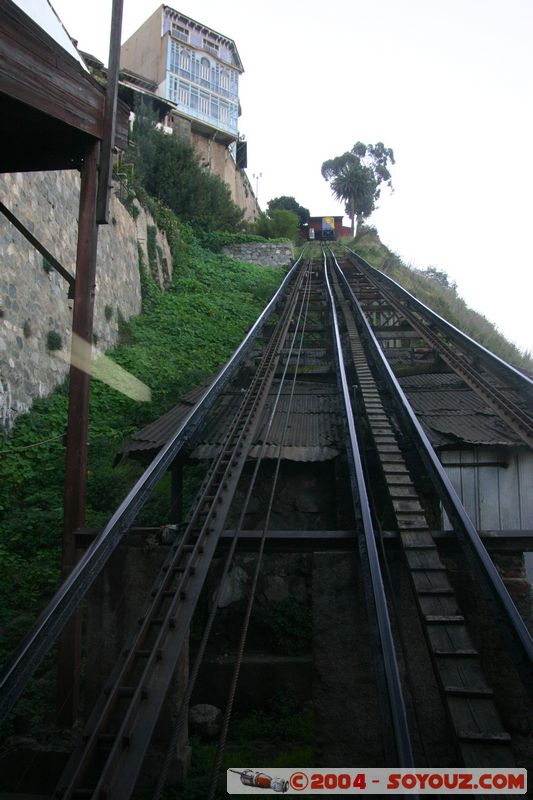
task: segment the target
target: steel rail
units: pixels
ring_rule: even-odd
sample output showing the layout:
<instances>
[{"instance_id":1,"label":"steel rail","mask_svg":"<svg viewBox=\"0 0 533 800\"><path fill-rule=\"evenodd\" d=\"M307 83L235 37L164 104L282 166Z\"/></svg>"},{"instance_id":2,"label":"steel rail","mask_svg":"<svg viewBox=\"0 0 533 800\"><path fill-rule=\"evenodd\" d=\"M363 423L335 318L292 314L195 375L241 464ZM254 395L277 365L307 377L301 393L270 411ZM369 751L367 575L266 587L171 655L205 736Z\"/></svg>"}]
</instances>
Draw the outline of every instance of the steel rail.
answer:
<instances>
[{"instance_id":1,"label":"steel rail","mask_svg":"<svg viewBox=\"0 0 533 800\"><path fill-rule=\"evenodd\" d=\"M251 497L256 483L260 467L267 447L268 435L271 429L283 386L284 378L288 369L290 358L286 363L270 416L264 433L261 449L256 461L236 527L232 533L231 544L226 557L221 575L218 581L218 586L212 599L210 612L197 651L192 669L185 692L179 707L175 725L169 741L167 750L151 800L159 800L163 792L179 737L183 729L188 715L189 704L203 660L207 645L218 609L218 602L231 566L240 537ZM289 353L293 351L297 333L297 326L291 342ZM299 321L303 308L303 303L297 316ZM308 289L305 285L302 290L306 297ZM310 275L306 280L310 285L311 280Z\"/></svg>"},{"instance_id":2,"label":"steel rail","mask_svg":"<svg viewBox=\"0 0 533 800\"><path fill-rule=\"evenodd\" d=\"M143 616L141 627L131 643L123 662L115 672L112 684L101 696L86 727L84 744L73 754L55 794L69 800L82 788L95 761L102 737L109 739L109 727L113 729L111 749L102 766L92 795L97 798L104 789L108 797L124 800L133 790L175 667L183 642L231 503L263 407L279 360L279 354L290 324L304 274L300 272L255 373L231 423L224 443L201 490L201 494L180 542L172 547L169 556L155 583L149 608ZM119 709L118 702L125 687L132 693L127 709ZM154 624L160 628L155 640L150 644L150 632ZM146 661L141 673L136 677L140 653Z\"/></svg>"},{"instance_id":3,"label":"steel rail","mask_svg":"<svg viewBox=\"0 0 533 800\"><path fill-rule=\"evenodd\" d=\"M482 359L488 369L501 374L508 380L512 381L518 389L525 392L529 397L533 399L533 380L516 368L489 350L431 309L393 279L373 266L357 253L344 245L341 245L380 282L384 283L392 288L413 307L421 312L457 343L464 348L469 349Z\"/></svg>"},{"instance_id":4,"label":"steel rail","mask_svg":"<svg viewBox=\"0 0 533 800\"><path fill-rule=\"evenodd\" d=\"M516 402L506 396L465 361L463 357L455 352L448 342L442 340L436 333L432 331L424 318L420 319L417 315L421 313L421 309L414 311L400 301L391 287L387 288L383 287L374 274L370 275L359 266L361 273L370 284L374 286L391 305L394 310L405 318L418 333L439 353L442 358L470 387L476 391L519 436L529 446L533 448L533 417L522 409Z\"/></svg>"},{"instance_id":5,"label":"steel rail","mask_svg":"<svg viewBox=\"0 0 533 800\"><path fill-rule=\"evenodd\" d=\"M0 723L5 719L42 661L101 571L166 471L195 430L205 418L213 404L246 356L252 344L286 292L296 273L304 252L289 270L279 288L232 356L177 429L150 464L115 512L101 533L84 554L67 579L63 582L20 645L16 653L0 675Z\"/></svg>"},{"instance_id":6,"label":"steel rail","mask_svg":"<svg viewBox=\"0 0 533 800\"><path fill-rule=\"evenodd\" d=\"M349 464L356 483L358 497L353 497L354 505L358 508L361 518L370 574L388 695L389 705L398 759L398 767L414 767L411 740L405 703L393 637L374 530L365 482L364 473L354 421L353 412L344 363L338 320L334 298L328 273L327 257L324 251L324 272L332 319L334 346L343 399L348 432L347 451Z\"/></svg>"},{"instance_id":7,"label":"steel rail","mask_svg":"<svg viewBox=\"0 0 533 800\"><path fill-rule=\"evenodd\" d=\"M467 553L472 553L486 580L486 584L498 606L503 612L510 625L514 640L518 646L521 657L517 666L530 680L523 680L529 692L533 692L533 639L484 545L478 532L467 513L450 480L389 364L363 311L361 306L335 256L333 256L336 271L344 286L353 308L359 328L364 335L373 355L375 362L386 381L407 425L411 437L427 469L455 531L461 542L468 545Z\"/></svg>"},{"instance_id":8,"label":"steel rail","mask_svg":"<svg viewBox=\"0 0 533 800\"><path fill-rule=\"evenodd\" d=\"M217 789L226 742L246 644L251 616L256 594L274 500L277 489L282 457L282 451L290 421L295 389L303 346L304 336L310 299L311 270L309 267L308 285L304 289L301 303L290 347L263 439L263 444L260 458L263 456L268 438L268 434L274 421L279 401L286 379L301 322L300 344L298 348L285 420L278 447L275 471L272 481L269 500L266 513L246 609L243 622L229 691L225 707L224 715L215 758L212 768L209 791L207 800L213 800ZM257 463L253 478L254 484L259 470L259 463ZM244 519L245 507L243 509L239 523L240 528ZM252 485L246 497L246 506L250 500Z\"/></svg>"}]
</instances>

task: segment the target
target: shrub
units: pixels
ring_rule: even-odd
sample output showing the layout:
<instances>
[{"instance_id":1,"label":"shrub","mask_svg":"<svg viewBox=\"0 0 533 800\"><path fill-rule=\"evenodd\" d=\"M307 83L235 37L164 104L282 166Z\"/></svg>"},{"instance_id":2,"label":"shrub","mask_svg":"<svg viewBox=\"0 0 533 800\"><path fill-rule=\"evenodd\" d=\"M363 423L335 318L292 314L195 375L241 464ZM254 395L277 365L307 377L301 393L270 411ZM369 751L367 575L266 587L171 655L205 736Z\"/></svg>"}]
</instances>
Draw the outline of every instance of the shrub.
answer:
<instances>
[{"instance_id":1,"label":"shrub","mask_svg":"<svg viewBox=\"0 0 533 800\"><path fill-rule=\"evenodd\" d=\"M47 334L46 341L46 346L49 351L57 351L62 349L62 338L60 334L54 330L50 330Z\"/></svg>"}]
</instances>

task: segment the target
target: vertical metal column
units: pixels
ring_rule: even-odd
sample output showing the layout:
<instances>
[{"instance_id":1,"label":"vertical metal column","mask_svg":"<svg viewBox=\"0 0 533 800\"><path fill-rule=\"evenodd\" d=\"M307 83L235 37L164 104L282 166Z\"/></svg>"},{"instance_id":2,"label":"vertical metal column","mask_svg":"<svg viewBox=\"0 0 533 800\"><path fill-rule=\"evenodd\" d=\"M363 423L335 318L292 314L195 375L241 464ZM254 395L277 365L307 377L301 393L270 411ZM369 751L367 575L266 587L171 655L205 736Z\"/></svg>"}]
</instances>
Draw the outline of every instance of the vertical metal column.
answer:
<instances>
[{"instance_id":1,"label":"vertical metal column","mask_svg":"<svg viewBox=\"0 0 533 800\"><path fill-rule=\"evenodd\" d=\"M102 143L96 142L88 148L81 172L81 182L76 275L72 332L72 353L78 353L78 361L90 360L93 330L98 229L96 224L107 224L108 220L112 170L112 156L115 134L115 123L118 89L123 0L113 0L109 55L108 78L105 101ZM69 392L62 565L62 580L66 579L77 561L74 532L85 524L89 404L90 362L84 370L74 365L71 359ZM67 727L72 726L78 714L81 631L81 622L78 610L64 630L59 643L58 678L58 724Z\"/></svg>"},{"instance_id":2,"label":"vertical metal column","mask_svg":"<svg viewBox=\"0 0 533 800\"><path fill-rule=\"evenodd\" d=\"M89 392L89 363L84 371L71 363L70 371L64 511L62 569L62 578L64 581L77 562L74 531L85 524L86 475L87 471ZM80 341L87 343L87 354L92 344L94 300L95 296L97 239L96 210L97 178L97 166L99 143L95 141L88 149L81 172L76 278L72 330L73 335L72 348L78 350ZM58 679L58 724L69 728L76 718L79 700L80 622L78 612L66 627L59 642Z\"/></svg>"}]
</instances>

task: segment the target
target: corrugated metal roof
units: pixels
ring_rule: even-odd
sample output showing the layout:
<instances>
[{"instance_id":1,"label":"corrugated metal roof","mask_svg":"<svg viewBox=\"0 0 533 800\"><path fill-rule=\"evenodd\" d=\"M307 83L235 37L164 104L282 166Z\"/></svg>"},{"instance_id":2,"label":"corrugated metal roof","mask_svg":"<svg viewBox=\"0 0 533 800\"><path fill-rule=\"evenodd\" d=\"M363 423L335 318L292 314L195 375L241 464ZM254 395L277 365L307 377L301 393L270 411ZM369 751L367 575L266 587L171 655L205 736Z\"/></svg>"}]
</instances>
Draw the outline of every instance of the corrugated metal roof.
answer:
<instances>
[{"instance_id":1,"label":"corrugated metal roof","mask_svg":"<svg viewBox=\"0 0 533 800\"><path fill-rule=\"evenodd\" d=\"M278 457L279 447L282 447L284 458L301 461L325 460L335 457L339 452L342 433L339 429L339 410L336 386L318 382L303 381L296 382L294 396L290 397L290 387L284 388L277 403L277 411L267 432L279 387L278 382L274 383L265 405L257 435L253 443L250 455L255 458L260 452L264 442L267 446L263 455L267 458ZM235 404L235 396L226 396L225 402L218 412L213 416L197 438L197 445L192 454L192 458L212 457L218 450L227 430L227 420L226 411L230 404Z\"/></svg>"},{"instance_id":2,"label":"corrugated metal roof","mask_svg":"<svg viewBox=\"0 0 533 800\"><path fill-rule=\"evenodd\" d=\"M280 384L275 382L267 399L257 435L250 452L251 457L258 457L265 438L267 446L263 455L267 458L278 458L280 444L283 458L299 461L314 461L327 460L338 455L341 448L342 436L336 386L316 381L301 381L296 383L294 396L291 401L289 395L290 388L284 389L279 399L278 408L268 435L266 431ZM121 447L120 456L133 455L149 455L150 451L157 451L166 442L203 394L210 382L183 396L180 403L160 418L136 433ZM200 459L215 457L227 431L229 413L240 401L243 392L238 389L221 394L212 410L206 425L196 436L191 457ZM289 407L290 417L286 426Z\"/></svg>"},{"instance_id":3,"label":"corrugated metal roof","mask_svg":"<svg viewBox=\"0 0 533 800\"><path fill-rule=\"evenodd\" d=\"M118 458L132 454L140 453L144 451L157 451L165 444L201 397L212 382L216 376L212 376L209 380L182 396L180 403L172 408L164 415L135 433L132 437L125 442L118 454Z\"/></svg>"},{"instance_id":4,"label":"corrugated metal roof","mask_svg":"<svg viewBox=\"0 0 533 800\"><path fill-rule=\"evenodd\" d=\"M434 447L455 447L465 444L514 446L522 443L520 438L500 419L484 401L455 374L447 373L427 373L400 377L400 382L412 406L423 425Z\"/></svg>"}]
</instances>

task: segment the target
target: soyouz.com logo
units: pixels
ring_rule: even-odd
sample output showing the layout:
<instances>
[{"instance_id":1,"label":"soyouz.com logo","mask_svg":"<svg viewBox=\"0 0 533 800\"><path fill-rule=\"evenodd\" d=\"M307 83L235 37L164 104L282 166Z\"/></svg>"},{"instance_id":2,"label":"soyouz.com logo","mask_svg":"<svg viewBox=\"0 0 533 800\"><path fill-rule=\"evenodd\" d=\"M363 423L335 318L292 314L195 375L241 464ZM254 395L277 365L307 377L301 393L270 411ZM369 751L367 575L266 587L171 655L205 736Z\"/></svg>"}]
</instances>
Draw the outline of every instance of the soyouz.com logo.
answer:
<instances>
[{"instance_id":1,"label":"soyouz.com logo","mask_svg":"<svg viewBox=\"0 0 533 800\"><path fill-rule=\"evenodd\" d=\"M527 792L527 773L525 769L466 769L462 768L452 769L399 769L374 769L340 768L336 769L244 768L235 767L227 771L227 794L341 794L425 794L429 795L452 794L513 794L522 795Z\"/></svg>"}]
</instances>

